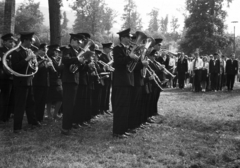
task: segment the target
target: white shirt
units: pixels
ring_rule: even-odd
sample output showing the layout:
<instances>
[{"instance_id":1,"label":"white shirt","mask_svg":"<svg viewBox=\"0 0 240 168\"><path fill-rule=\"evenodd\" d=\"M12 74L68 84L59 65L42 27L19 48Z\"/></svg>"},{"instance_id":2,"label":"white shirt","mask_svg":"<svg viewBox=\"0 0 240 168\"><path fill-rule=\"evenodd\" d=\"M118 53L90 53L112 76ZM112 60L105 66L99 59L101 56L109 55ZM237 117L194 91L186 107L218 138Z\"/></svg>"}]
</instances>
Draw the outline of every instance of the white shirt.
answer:
<instances>
[{"instance_id":1,"label":"white shirt","mask_svg":"<svg viewBox=\"0 0 240 168\"><path fill-rule=\"evenodd\" d=\"M171 67L175 66L175 59L174 59L170 57L169 60L169 66Z\"/></svg>"},{"instance_id":2,"label":"white shirt","mask_svg":"<svg viewBox=\"0 0 240 168\"><path fill-rule=\"evenodd\" d=\"M203 69L207 69L208 74L209 72L209 63L207 62L203 62Z\"/></svg>"},{"instance_id":3,"label":"white shirt","mask_svg":"<svg viewBox=\"0 0 240 168\"><path fill-rule=\"evenodd\" d=\"M192 63L193 70L197 70L202 68L203 66L203 62L201 58L197 58L199 59L194 59ZM196 64L195 62L196 60ZM194 66L195 64L195 68Z\"/></svg>"}]
</instances>

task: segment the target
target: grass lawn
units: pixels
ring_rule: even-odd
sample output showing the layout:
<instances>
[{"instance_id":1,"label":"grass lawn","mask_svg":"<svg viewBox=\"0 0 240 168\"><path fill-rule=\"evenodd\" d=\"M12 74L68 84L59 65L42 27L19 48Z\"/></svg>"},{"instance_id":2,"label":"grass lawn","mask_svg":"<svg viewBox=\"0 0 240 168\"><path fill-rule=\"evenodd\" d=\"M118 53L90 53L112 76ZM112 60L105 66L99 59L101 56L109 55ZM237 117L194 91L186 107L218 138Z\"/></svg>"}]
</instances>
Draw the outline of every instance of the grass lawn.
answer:
<instances>
[{"instance_id":1,"label":"grass lawn","mask_svg":"<svg viewBox=\"0 0 240 168\"><path fill-rule=\"evenodd\" d=\"M237 168L240 162L240 88L238 85L235 90L231 92L224 91L222 92L194 93L189 90L167 89L162 93L159 102L159 111L161 115L157 117L157 122L148 128L139 131L134 135L126 139L116 139L112 137L112 116L102 115L91 128L82 128L78 130L78 134L66 137L60 134L61 122L55 123L49 122L47 126L33 131L25 131L20 135L16 135L12 133L12 122L5 125L0 125L0 168L10 168L14 167L35 168L41 167L58 168L70 168L74 167L79 168L142 168Z\"/></svg>"}]
</instances>

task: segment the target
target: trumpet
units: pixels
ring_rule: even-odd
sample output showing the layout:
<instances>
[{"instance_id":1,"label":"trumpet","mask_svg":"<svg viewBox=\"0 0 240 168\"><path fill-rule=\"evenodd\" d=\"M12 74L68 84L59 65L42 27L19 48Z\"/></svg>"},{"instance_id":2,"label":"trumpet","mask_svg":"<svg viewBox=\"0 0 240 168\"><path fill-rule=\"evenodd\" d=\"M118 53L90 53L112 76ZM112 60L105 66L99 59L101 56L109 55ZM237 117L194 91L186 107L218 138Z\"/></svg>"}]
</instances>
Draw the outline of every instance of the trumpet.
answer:
<instances>
[{"instance_id":1,"label":"trumpet","mask_svg":"<svg viewBox=\"0 0 240 168\"><path fill-rule=\"evenodd\" d=\"M89 47L93 44L95 43L93 41L89 39L87 43L84 47L83 49L82 47L82 50L77 56L78 59L82 58L84 53L88 50L89 50ZM70 65L69 69L71 73L75 73L78 69L78 65L74 64Z\"/></svg>"},{"instance_id":2,"label":"trumpet","mask_svg":"<svg viewBox=\"0 0 240 168\"><path fill-rule=\"evenodd\" d=\"M109 71L113 72L113 71L116 69L111 66L111 65L100 60L97 61L97 62L105 67L107 67Z\"/></svg>"},{"instance_id":3,"label":"trumpet","mask_svg":"<svg viewBox=\"0 0 240 168\"><path fill-rule=\"evenodd\" d=\"M163 91L163 88L161 86L162 83L158 76L156 74L154 70L149 66L146 68L146 72L148 72L152 77L153 75L153 79L156 85L159 87L160 91Z\"/></svg>"}]
</instances>

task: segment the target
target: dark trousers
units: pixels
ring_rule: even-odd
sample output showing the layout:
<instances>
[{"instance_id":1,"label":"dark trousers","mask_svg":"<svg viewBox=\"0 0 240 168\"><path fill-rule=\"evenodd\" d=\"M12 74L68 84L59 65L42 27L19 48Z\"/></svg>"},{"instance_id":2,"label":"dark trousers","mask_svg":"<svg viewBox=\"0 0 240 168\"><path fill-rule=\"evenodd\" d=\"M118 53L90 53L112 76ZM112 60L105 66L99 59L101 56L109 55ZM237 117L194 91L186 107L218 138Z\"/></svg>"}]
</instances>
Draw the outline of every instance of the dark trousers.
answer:
<instances>
[{"instance_id":1,"label":"dark trousers","mask_svg":"<svg viewBox=\"0 0 240 168\"><path fill-rule=\"evenodd\" d=\"M173 87L175 88L177 85L178 76L179 75L175 74L176 75L173 79Z\"/></svg>"},{"instance_id":2,"label":"dark trousers","mask_svg":"<svg viewBox=\"0 0 240 168\"><path fill-rule=\"evenodd\" d=\"M11 80L7 80L0 79L1 80L2 80L1 83L0 101L0 121L4 121L5 122L9 120L11 113L13 114L14 112L14 98L13 85L13 81Z\"/></svg>"},{"instance_id":3,"label":"dark trousers","mask_svg":"<svg viewBox=\"0 0 240 168\"><path fill-rule=\"evenodd\" d=\"M133 95L132 96L131 108L129 113L128 122L128 127L129 129L133 129L137 128L140 124L140 115L142 108L142 95L143 97L142 93L143 91L142 86L134 86L133 90L132 91Z\"/></svg>"},{"instance_id":4,"label":"dark trousers","mask_svg":"<svg viewBox=\"0 0 240 168\"><path fill-rule=\"evenodd\" d=\"M211 73L211 90L218 90L218 88L217 85L218 87L219 75L216 73Z\"/></svg>"},{"instance_id":5,"label":"dark trousers","mask_svg":"<svg viewBox=\"0 0 240 168\"><path fill-rule=\"evenodd\" d=\"M113 119L113 133L116 134L121 134L125 133L128 129L128 119L131 106L131 102L132 92L133 87L129 86L123 87L118 87L114 86L112 92L113 92L112 97L112 101Z\"/></svg>"},{"instance_id":6,"label":"dark trousers","mask_svg":"<svg viewBox=\"0 0 240 168\"><path fill-rule=\"evenodd\" d=\"M218 79L217 90L222 90L222 88L224 85L224 75L222 74L220 74Z\"/></svg>"},{"instance_id":7,"label":"dark trousers","mask_svg":"<svg viewBox=\"0 0 240 168\"><path fill-rule=\"evenodd\" d=\"M92 109L92 117L93 117L99 114L99 109L101 101L101 94L100 89L102 86L101 84L97 83L94 84L94 89L92 91L92 106L93 104Z\"/></svg>"},{"instance_id":8,"label":"dark trousers","mask_svg":"<svg viewBox=\"0 0 240 168\"><path fill-rule=\"evenodd\" d=\"M73 115L74 116L73 119L73 123L80 124L86 121L87 119L88 112L87 109L88 102L87 99L88 90L87 86L83 85L79 85L78 88L76 100L76 102L74 106Z\"/></svg>"},{"instance_id":9,"label":"dark trousers","mask_svg":"<svg viewBox=\"0 0 240 168\"><path fill-rule=\"evenodd\" d=\"M141 108L142 108L140 115L141 120L140 122L141 124L146 122L148 117L150 116L151 102L152 88L150 84L145 84L145 86L141 89L143 89L142 94L143 95L142 98L143 96L142 100L142 104Z\"/></svg>"},{"instance_id":10,"label":"dark trousers","mask_svg":"<svg viewBox=\"0 0 240 168\"><path fill-rule=\"evenodd\" d=\"M63 83L63 112L62 127L63 129L70 130L72 128L73 116L73 109L75 104L78 87L78 84L72 83Z\"/></svg>"},{"instance_id":11,"label":"dark trousers","mask_svg":"<svg viewBox=\"0 0 240 168\"><path fill-rule=\"evenodd\" d=\"M110 88L111 84L110 86L110 81L106 81L105 83L104 81L104 86L101 87L101 92L100 90L101 94L101 98L100 109L101 113L102 111L106 111L109 110L109 105L110 101L109 103L110 99L109 101L110 95Z\"/></svg>"},{"instance_id":12,"label":"dark trousers","mask_svg":"<svg viewBox=\"0 0 240 168\"><path fill-rule=\"evenodd\" d=\"M153 87L151 106L151 115L149 116L153 116L158 114L158 101L160 96L160 92L161 92L159 88L155 86L156 87Z\"/></svg>"},{"instance_id":13,"label":"dark trousers","mask_svg":"<svg viewBox=\"0 0 240 168\"><path fill-rule=\"evenodd\" d=\"M178 75L178 79L179 87L180 89L184 88L184 87L185 73L183 72L179 72Z\"/></svg>"},{"instance_id":14,"label":"dark trousers","mask_svg":"<svg viewBox=\"0 0 240 168\"><path fill-rule=\"evenodd\" d=\"M232 90L234 85L235 79L235 75L233 74L227 74L227 84L228 90Z\"/></svg>"},{"instance_id":15,"label":"dark trousers","mask_svg":"<svg viewBox=\"0 0 240 168\"><path fill-rule=\"evenodd\" d=\"M43 120L45 108L46 100L47 100L48 88L47 86L34 86L33 88L34 94L35 106L35 110L37 121L42 122Z\"/></svg>"},{"instance_id":16,"label":"dark trousers","mask_svg":"<svg viewBox=\"0 0 240 168\"><path fill-rule=\"evenodd\" d=\"M195 91L197 92L201 91L201 72L203 71L199 70L194 70L195 75L194 76L194 83Z\"/></svg>"},{"instance_id":17,"label":"dark trousers","mask_svg":"<svg viewBox=\"0 0 240 168\"><path fill-rule=\"evenodd\" d=\"M14 130L21 130L22 128L22 122L24 114L24 111L26 111L27 118L28 120L28 124L32 124L33 125L37 124L36 116L34 111L35 109L35 103L34 99L33 90L32 86L16 86L14 87L15 99L14 118Z\"/></svg>"}]
</instances>

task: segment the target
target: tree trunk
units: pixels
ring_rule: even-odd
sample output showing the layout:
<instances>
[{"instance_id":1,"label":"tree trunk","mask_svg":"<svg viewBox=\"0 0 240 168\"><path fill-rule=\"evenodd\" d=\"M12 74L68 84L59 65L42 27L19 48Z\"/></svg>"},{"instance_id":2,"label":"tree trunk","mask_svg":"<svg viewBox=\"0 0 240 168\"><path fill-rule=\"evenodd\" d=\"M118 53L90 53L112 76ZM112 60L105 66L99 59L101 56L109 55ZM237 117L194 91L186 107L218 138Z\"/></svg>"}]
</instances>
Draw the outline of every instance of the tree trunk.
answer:
<instances>
[{"instance_id":1,"label":"tree trunk","mask_svg":"<svg viewBox=\"0 0 240 168\"><path fill-rule=\"evenodd\" d=\"M60 10L61 4L60 5L61 1L59 0L48 0L49 6L49 14L50 30L50 44L57 44L61 45L61 23L60 25L61 19L61 14Z\"/></svg>"},{"instance_id":2,"label":"tree trunk","mask_svg":"<svg viewBox=\"0 0 240 168\"><path fill-rule=\"evenodd\" d=\"M8 33L12 33L14 34L15 18L15 0L5 0L4 16L4 25L3 32L4 34Z\"/></svg>"}]
</instances>

